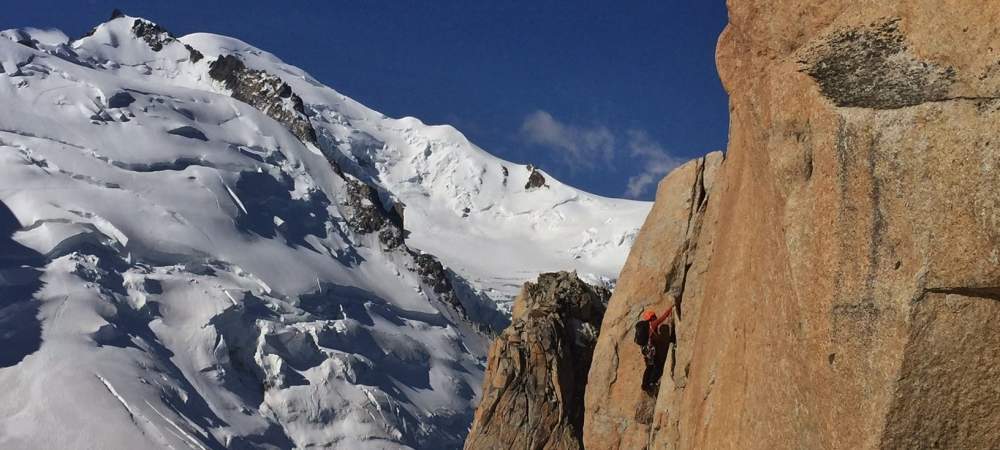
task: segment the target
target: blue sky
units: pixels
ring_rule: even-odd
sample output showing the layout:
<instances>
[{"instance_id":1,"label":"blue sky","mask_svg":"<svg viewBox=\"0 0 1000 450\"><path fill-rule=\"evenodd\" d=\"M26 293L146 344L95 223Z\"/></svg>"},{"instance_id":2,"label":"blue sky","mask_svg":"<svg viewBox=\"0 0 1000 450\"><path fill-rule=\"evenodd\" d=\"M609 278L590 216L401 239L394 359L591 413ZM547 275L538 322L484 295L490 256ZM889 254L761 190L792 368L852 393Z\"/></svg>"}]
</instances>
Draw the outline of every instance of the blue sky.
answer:
<instances>
[{"instance_id":1,"label":"blue sky","mask_svg":"<svg viewBox=\"0 0 1000 450\"><path fill-rule=\"evenodd\" d=\"M233 36L273 53L343 93L392 117L414 116L430 124L451 123L481 147L507 160L535 164L568 184L606 196L651 199L663 173L680 162L725 147L728 131L728 105L714 66L714 45L727 19L723 0L598 1L413 1L407 0L287 1L63 1L37 0L8 4L0 21L0 29L19 27L59 28L75 37L107 18L116 6L131 15L149 18L177 35L204 31Z\"/></svg>"}]
</instances>

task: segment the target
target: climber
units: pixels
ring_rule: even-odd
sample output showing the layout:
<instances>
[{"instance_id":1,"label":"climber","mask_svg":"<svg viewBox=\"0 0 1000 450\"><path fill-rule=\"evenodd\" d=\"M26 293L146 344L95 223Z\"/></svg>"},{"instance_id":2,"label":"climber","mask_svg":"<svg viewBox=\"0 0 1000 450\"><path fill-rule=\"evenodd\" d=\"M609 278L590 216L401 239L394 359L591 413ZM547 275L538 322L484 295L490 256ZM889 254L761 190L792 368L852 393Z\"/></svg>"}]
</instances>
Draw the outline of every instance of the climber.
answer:
<instances>
[{"instance_id":1,"label":"climber","mask_svg":"<svg viewBox=\"0 0 1000 450\"><path fill-rule=\"evenodd\" d=\"M671 331L670 324L667 324L667 330L662 333L660 329L666 320L670 318L673 309L671 305L662 315L658 316L651 310L646 310L640 315L640 319L635 325L635 343L640 344L646 367L643 375L642 390L653 393L658 386L666 358L666 349ZM663 351L658 351L657 347L662 347Z\"/></svg>"}]
</instances>

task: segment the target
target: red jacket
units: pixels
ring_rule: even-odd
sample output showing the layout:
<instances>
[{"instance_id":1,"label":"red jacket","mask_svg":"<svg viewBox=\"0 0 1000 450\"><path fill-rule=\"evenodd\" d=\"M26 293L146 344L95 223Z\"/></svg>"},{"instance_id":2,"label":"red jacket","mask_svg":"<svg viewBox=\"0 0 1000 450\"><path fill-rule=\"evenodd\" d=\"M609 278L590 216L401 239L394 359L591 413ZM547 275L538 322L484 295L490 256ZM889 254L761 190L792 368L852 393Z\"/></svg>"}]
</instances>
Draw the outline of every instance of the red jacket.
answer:
<instances>
[{"instance_id":1,"label":"red jacket","mask_svg":"<svg viewBox=\"0 0 1000 450\"><path fill-rule=\"evenodd\" d=\"M650 338L651 340L656 334L657 336L659 327L672 313L672 306L667 309L665 313L650 322Z\"/></svg>"}]
</instances>

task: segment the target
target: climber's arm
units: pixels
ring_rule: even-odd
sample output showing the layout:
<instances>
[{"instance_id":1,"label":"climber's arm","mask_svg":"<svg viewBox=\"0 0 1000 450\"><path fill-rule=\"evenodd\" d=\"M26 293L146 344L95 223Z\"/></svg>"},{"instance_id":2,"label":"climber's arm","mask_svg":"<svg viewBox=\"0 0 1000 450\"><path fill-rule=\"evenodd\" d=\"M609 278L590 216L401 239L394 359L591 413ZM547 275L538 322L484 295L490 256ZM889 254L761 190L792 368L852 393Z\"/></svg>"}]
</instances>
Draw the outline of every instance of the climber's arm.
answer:
<instances>
[{"instance_id":1,"label":"climber's arm","mask_svg":"<svg viewBox=\"0 0 1000 450\"><path fill-rule=\"evenodd\" d=\"M664 313L657 317L657 319L651 324L651 328L656 332L658 328L665 320L669 318L672 313L672 306L670 306Z\"/></svg>"}]
</instances>

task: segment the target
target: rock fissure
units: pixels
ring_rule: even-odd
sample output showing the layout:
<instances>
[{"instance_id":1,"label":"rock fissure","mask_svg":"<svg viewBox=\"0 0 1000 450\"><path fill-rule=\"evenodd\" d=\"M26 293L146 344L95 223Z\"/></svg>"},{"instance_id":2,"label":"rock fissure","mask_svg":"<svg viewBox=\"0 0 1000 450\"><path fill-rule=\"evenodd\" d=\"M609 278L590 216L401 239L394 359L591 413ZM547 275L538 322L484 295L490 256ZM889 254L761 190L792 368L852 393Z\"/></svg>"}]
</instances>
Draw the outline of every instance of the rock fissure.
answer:
<instances>
[{"instance_id":1,"label":"rock fissure","mask_svg":"<svg viewBox=\"0 0 1000 450\"><path fill-rule=\"evenodd\" d=\"M991 287L930 287L922 289L924 294L920 296L921 299L928 294L958 295L966 297L973 297L1000 301L1000 286L995 286Z\"/></svg>"},{"instance_id":2,"label":"rock fissure","mask_svg":"<svg viewBox=\"0 0 1000 450\"><path fill-rule=\"evenodd\" d=\"M696 193L693 197L689 219L685 233L686 237L681 255L683 255L682 270L679 286L663 292L668 293L674 292L674 308L678 322L683 319L682 305L684 298L684 293L688 280L688 274L694 262L693 254L696 248L696 244L700 236L702 221L708 203L707 201L708 193L706 189L704 179L707 161L705 157L700 159L698 173L693 188ZM671 343L676 347L677 343L674 339ZM669 373L673 376L673 370Z\"/></svg>"},{"instance_id":3,"label":"rock fissure","mask_svg":"<svg viewBox=\"0 0 1000 450\"><path fill-rule=\"evenodd\" d=\"M613 297L609 302L595 354L611 356L595 359L589 376L586 397L585 442L589 448L646 448L658 442L662 446L675 438L665 438L665 430L673 428L676 417L662 408L673 409L684 381L674 379L677 366L689 366L684 343L678 341L687 328L680 319L688 314L677 309L690 297L688 289L701 290L694 282L701 248L709 250L700 243L704 217L710 210L714 181L724 160L722 152L714 152L678 168L659 183L657 201L633 247ZM632 342L633 326L639 313L650 308L658 313L673 305L676 319L670 334L657 345L664 365L659 392L646 393L641 389L641 380L646 367L639 347Z\"/></svg>"}]
</instances>

